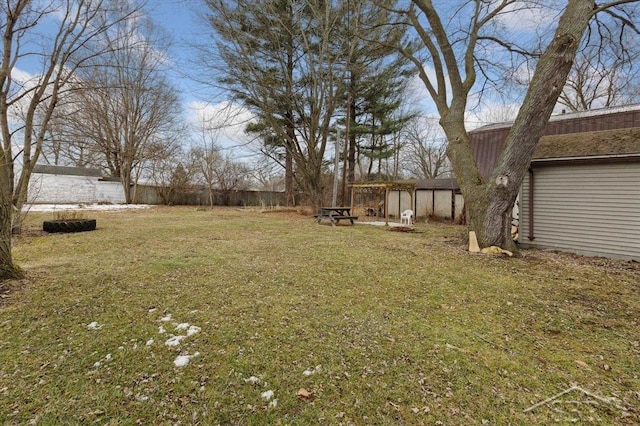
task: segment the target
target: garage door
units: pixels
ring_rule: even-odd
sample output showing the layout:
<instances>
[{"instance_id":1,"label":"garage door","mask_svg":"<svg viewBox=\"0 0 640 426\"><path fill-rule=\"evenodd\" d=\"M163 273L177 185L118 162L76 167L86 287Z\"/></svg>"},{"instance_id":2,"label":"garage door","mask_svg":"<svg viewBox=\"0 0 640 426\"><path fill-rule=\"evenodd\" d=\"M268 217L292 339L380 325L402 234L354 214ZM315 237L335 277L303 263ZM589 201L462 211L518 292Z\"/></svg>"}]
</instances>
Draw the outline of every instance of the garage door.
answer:
<instances>
[{"instance_id":1,"label":"garage door","mask_svg":"<svg viewBox=\"0 0 640 426\"><path fill-rule=\"evenodd\" d=\"M533 216L530 211L529 176L526 177L521 195L520 242L529 245L554 248L583 254L640 260L640 164L636 163L564 165L533 167Z\"/></svg>"}]
</instances>

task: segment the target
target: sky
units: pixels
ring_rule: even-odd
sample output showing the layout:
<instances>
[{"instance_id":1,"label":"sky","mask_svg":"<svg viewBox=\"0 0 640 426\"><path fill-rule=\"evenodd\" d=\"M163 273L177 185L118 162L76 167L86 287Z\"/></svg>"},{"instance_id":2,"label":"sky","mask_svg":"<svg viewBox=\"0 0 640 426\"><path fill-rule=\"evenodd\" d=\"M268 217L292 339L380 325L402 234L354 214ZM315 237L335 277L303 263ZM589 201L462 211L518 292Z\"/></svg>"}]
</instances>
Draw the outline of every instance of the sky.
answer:
<instances>
[{"instance_id":1,"label":"sky","mask_svg":"<svg viewBox=\"0 0 640 426\"><path fill-rule=\"evenodd\" d=\"M205 12L204 0L148 0L146 10L153 22L171 37L173 42L168 55L170 59L170 79L178 90L187 122L202 122L204 118L214 115L226 114L236 118L236 125L222 130L218 136L221 145L236 157L244 157L250 159L259 150L247 146L248 141L242 130L251 116L248 112L236 109L225 99L223 94L212 93L211 88L199 87L193 80L188 78L188 72L194 62L189 44L202 36L204 26L197 17L197 12ZM558 14L527 9L513 14L506 14L501 24L505 30L522 37L537 32L544 26L554 22ZM486 101L479 110L469 114L468 127L471 128L497 121L504 121L514 117L518 107L518 100L515 98L504 104L504 100ZM411 94L420 100L422 111L428 115L436 115L434 106L430 102L424 85L417 77L410 82ZM446 5L452 0L435 0L435 4ZM470 105L475 104L471 98Z\"/></svg>"},{"instance_id":2,"label":"sky","mask_svg":"<svg viewBox=\"0 0 640 426\"><path fill-rule=\"evenodd\" d=\"M210 90L200 87L184 75L192 60L191 53L188 47L190 42L198 38L203 28L196 15L198 11L204 11L205 7L202 0L150 0L147 8L153 21L173 37L174 45L169 53L176 66L172 72L172 80L180 92L185 113L189 120L202 121L202 117L218 113L230 104L221 103L222 97L212 98ZM504 105L504 101L488 102L484 111L478 110L469 114L468 126L471 128L497 121L513 118L517 110L517 105L513 104ZM502 23L508 29L516 28L523 33L535 30L541 23L549 21L555 17L540 15L534 10L525 10L513 15L507 14ZM431 102L423 84L419 79L415 78L410 85L412 94L422 100L422 110L429 115L435 115L435 108ZM224 132L221 138L226 140L225 145L232 150L246 142L242 129L245 124L240 124ZM243 123L250 117L246 112L239 115L238 121ZM247 150L248 156L256 150Z\"/></svg>"},{"instance_id":3,"label":"sky","mask_svg":"<svg viewBox=\"0 0 640 426\"><path fill-rule=\"evenodd\" d=\"M170 56L174 63L175 67L173 73L173 81L181 92L181 96L184 102L187 103L199 100L198 91L196 87L181 74L184 70L179 68L187 66L191 60L189 50L186 46L190 40L197 36L197 20L194 14L194 10L198 7L202 7L202 0L151 0L147 5L146 9L153 22L159 26L172 37L173 45L170 51Z\"/></svg>"},{"instance_id":4,"label":"sky","mask_svg":"<svg viewBox=\"0 0 640 426\"><path fill-rule=\"evenodd\" d=\"M210 87L202 87L188 77L189 69L194 60L189 45L201 35L202 25L197 15L199 11L204 11L205 7L202 0L149 0L146 9L154 23L172 37L172 44L169 53L173 66L170 72L171 80L179 92L183 107L185 117L189 122L200 123L212 116L222 117L226 119L231 115L234 119L232 124L219 132L218 137L223 149L240 159L251 159L256 156L257 149L246 145L251 145L243 130L246 123L250 116L248 112L234 108L227 102L222 93L213 94Z\"/></svg>"}]
</instances>

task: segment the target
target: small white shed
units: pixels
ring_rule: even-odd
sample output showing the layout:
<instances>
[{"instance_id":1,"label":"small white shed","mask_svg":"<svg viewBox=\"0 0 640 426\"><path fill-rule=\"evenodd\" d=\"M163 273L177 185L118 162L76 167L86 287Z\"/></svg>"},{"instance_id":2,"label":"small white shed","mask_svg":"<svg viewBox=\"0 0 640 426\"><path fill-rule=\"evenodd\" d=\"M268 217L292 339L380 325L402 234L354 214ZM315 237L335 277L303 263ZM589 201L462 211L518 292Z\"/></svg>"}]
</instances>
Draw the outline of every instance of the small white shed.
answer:
<instances>
[{"instance_id":1,"label":"small white shed","mask_svg":"<svg viewBox=\"0 0 640 426\"><path fill-rule=\"evenodd\" d=\"M125 203L125 199L123 187L119 180L104 178L100 170L87 168L45 165L36 165L33 170L28 192L28 202L38 204L93 203L105 203L120 204Z\"/></svg>"},{"instance_id":2,"label":"small white shed","mask_svg":"<svg viewBox=\"0 0 640 426\"><path fill-rule=\"evenodd\" d=\"M389 214L395 217L399 217L400 212L409 209L413 210L416 218L421 218L434 217L452 220L461 220L464 213L464 200L458 184L456 178L444 178L440 179L431 179L419 180L415 182L415 193L413 197L413 205L411 205L411 199L407 194L400 191L391 191L389 195Z\"/></svg>"}]
</instances>

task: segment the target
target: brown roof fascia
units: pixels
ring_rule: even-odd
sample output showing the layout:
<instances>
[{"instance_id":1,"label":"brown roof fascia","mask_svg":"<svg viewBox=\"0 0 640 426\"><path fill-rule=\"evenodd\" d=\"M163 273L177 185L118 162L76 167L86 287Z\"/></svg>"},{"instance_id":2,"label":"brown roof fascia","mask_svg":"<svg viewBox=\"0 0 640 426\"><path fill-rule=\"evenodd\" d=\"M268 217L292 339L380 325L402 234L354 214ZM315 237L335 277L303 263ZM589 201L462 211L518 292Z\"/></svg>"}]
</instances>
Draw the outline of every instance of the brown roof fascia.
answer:
<instances>
[{"instance_id":1,"label":"brown roof fascia","mask_svg":"<svg viewBox=\"0 0 640 426\"><path fill-rule=\"evenodd\" d=\"M623 154L621 155L591 156L575 157L548 158L538 159L533 159L530 166L535 167L557 165L584 164L594 164L619 163L640 162L640 154Z\"/></svg>"}]
</instances>

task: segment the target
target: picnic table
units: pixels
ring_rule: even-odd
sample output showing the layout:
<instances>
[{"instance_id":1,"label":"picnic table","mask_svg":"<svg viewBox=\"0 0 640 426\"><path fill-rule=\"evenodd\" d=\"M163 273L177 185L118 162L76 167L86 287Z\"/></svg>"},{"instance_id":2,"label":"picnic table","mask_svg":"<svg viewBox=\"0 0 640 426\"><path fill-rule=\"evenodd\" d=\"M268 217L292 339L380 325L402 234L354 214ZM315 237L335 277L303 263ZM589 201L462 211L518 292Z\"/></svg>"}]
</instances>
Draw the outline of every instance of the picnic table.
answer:
<instances>
[{"instance_id":1,"label":"picnic table","mask_svg":"<svg viewBox=\"0 0 640 426\"><path fill-rule=\"evenodd\" d=\"M358 216L351 216L351 207L337 207L322 207L319 214L314 216L318 224L324 219L329 220L333 226L336 226L340 220L350 220L351 224L354 225L354 220L358 220Z\"/></svg>"}]
</instances>

